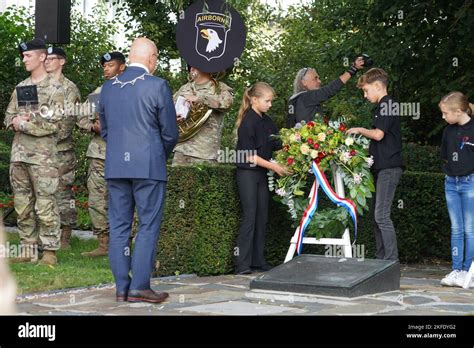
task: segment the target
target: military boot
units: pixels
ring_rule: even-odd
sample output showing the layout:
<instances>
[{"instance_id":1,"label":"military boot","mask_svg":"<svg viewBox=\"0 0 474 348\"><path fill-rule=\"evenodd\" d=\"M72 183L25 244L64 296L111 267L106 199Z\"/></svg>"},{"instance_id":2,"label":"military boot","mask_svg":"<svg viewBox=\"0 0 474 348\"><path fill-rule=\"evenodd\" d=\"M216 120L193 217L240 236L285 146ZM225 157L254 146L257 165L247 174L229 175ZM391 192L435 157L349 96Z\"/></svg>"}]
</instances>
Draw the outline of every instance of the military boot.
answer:
<instances>
[{"instance_id":1,"label":"military boot","mask_svg":"<svg viewBox=\"0 0 474 348\"><path fill-rule=\"evenodd\" d=\"M99 245L98 248L90 252L85 252L81 253L82 256L89 257L94 257L107 256L108 254L109 235L107 234L102 234L98 236L99 241Z\"/></svg>"},{"instance_id":2,"label":"military boot","mask_svg":"<svg viewBox=\"0 0 474 348\"><path fill-rule=\"evenodd\" d=\"M71 226L64 226L62 227L61 238L61 249L70 249L71 247L70 242L72 231L72 230Z\"/></svg>"},{"instance_id":3,"label":"military boot","mask_svg":"<svg viewBox=\"0 0 474 348\"><path fill-rule=\"evenodd\" d=\"M44 250L43 255L44 256L40 259L39 264L44 265L56 265L57 263L56 251L48 250Z\"/></svg>"}]
</instances>

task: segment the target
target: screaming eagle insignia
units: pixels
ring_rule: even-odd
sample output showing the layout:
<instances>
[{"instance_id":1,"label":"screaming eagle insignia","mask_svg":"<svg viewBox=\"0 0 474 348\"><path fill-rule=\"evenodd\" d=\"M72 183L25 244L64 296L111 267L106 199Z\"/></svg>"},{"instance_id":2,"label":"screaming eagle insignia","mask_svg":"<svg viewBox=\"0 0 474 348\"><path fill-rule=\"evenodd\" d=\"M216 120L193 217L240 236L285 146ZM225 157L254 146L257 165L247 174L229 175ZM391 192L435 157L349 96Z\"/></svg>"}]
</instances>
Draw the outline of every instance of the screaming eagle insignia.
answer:
<instances>
[{"instance_id":1,"label":"screaming eagle insignia","mask_svg":"<svg viewBox=\"0 0 474 348\"><path fill-rule=\"evenodd\" d=\"M209 12L205 13L200 13L196 14L195 26L197 31L196 38L196 52L201 56L205 58L209 61L212 59L221 57L225 52L227 35L231 28L232 17L221 14L222 13Z\"/></svg>"}]
</instances>

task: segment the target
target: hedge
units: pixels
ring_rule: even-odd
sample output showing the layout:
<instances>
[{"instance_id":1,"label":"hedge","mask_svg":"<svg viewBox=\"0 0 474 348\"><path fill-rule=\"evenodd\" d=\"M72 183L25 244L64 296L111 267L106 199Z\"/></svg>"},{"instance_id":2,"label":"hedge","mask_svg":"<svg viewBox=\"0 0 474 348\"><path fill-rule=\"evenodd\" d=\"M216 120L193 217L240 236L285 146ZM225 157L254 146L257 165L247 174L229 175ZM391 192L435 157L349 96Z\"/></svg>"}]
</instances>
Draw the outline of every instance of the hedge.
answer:
<instances>
[{"instance_id":1,"label":"hedge","mask_svg":"<svg viewBox=\"0 0 474 348\"><path fill-rule=\"evenodd\" d=\"M170 167L169 174L167 205L158 249L159 275L169 275L177 272L204 275L226 274L232 271L233 254L239 223L240 209L235 181L235 168L227 166L202 166L195 168ZM450 225L444 196L443 175L434 173L405 172L398 187L392 211L392 216L397 230L400 258L402 262L417 262L427 258L450 260ZM267 228L266 257L269 264L278 265L283 261L289 246L289 242L294 231L284 207L272 201L270 206L269 223ZM375 252L371 218L366 215L359 218L358 245L364 245L366 257L373 259ZM324 253L324 248L315 246L303 246L303 253Z\"/></svg>"}]
</instances>

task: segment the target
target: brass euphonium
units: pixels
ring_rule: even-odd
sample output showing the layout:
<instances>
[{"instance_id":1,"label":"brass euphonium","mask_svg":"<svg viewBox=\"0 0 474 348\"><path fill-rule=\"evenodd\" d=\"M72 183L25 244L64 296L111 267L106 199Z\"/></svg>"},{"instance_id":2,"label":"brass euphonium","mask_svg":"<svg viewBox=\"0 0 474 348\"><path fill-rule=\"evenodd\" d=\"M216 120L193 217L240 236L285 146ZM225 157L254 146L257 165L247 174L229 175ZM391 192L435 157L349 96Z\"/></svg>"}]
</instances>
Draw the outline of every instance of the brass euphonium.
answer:
<instances>
[{"instance_id":1,"label":"brass euphonium","mask_svg":"<svg viewBox=\"0 0 474 348\"><path fill-rule=\"evenodd\" d=\"M201 103L192 103L191 108L187 117L187 118L178 122L179 134L179 138L178 143L183 142L193 137L200 130L212 113L213 110L206 105Z\"/></svg>"}]
</instances>

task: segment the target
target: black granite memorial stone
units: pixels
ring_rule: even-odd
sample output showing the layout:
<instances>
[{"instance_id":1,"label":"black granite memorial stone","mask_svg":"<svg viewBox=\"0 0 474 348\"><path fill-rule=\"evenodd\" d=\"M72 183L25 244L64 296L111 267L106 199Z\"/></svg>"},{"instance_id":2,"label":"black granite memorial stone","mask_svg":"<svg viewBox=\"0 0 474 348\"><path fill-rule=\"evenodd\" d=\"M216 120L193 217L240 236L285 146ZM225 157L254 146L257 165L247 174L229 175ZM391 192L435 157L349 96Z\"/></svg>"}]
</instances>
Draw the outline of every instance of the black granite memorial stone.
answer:
<instances>
[{"instance_id":1,"label":"black granite memorial stone","mask_svg":"<svg viewBox=\"0 0 474 348\"><path fill-rule=\"evenodd\" d=\"M320 295L342 297L354 297L383 292L399 290L400 284L400 266L398 261L370 259L343 258L314 255L301 255L288 262L278 266L254 279L250 284L250 289L255 289Z\"/></svg>"}]
</instances>

